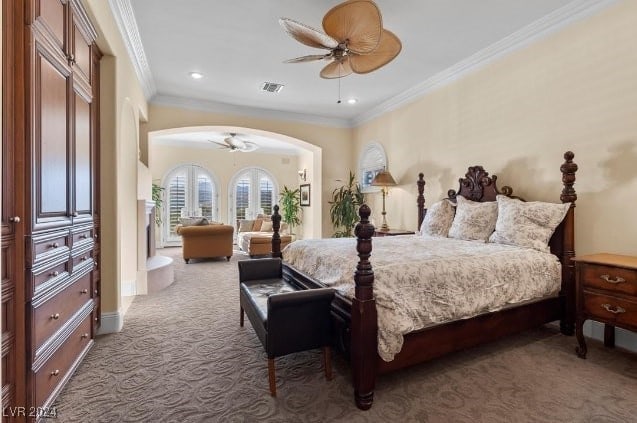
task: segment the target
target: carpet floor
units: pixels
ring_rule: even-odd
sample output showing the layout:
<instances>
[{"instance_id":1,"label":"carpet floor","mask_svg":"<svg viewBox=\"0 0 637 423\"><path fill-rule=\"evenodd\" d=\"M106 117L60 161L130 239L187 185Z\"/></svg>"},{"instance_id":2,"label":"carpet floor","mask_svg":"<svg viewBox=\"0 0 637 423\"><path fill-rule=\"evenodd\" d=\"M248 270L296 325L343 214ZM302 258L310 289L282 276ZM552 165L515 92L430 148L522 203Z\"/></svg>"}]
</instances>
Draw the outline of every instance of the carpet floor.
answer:
<instances>
[{"instance_id":1,"label":"carpet floor","mask_svg":"<svg viewBox=\"0 0 637 423\"><path fill-rule=\"evenodd\" d=\"M123 330L119 333L98 337L94 346L55 403L59 422L435 422L634 422L637 418L637 354L609 348L590 340L587 360L576 359L574 337L565 337L550 325L487 345L454 354L378 378L373 408L363 413L354 406L350 369L346 361L337 354L333 355L334 379L329 382L324 379L319 350L294 354L277 359L277 398L269 396L266 355L247 319L245 328L239 327L237 261L248 257L236 253L229 263L225 259L195 260L185 266L177 248L159 250L160 254L175 257L175 283L161 292L135 298L125 317Z\"/></svg>"}]
</instances>

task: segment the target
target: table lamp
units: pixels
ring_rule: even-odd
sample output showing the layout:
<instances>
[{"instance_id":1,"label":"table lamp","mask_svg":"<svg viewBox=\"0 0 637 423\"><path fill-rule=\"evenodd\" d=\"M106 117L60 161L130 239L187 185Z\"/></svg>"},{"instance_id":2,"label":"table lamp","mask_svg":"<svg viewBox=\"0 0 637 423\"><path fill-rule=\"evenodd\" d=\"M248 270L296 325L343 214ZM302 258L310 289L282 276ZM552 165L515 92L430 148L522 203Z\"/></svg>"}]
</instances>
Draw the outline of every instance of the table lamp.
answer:
<instances>
[{"instance_id":1,"label":"table lamp","mask_svg":"<svg viewBox=\"0 0 637 423\"><path fill-rule=\"evenodd\" d=\"M382 198L383 202L382 203L382 225L379 231L389 231L386 219L385 199L388 192L389 186L393 186L397 185L396 181L390 173L390 172L383 168L374 178L371 183L372 186L381 186Z\"/></svg>"}]
</instances>

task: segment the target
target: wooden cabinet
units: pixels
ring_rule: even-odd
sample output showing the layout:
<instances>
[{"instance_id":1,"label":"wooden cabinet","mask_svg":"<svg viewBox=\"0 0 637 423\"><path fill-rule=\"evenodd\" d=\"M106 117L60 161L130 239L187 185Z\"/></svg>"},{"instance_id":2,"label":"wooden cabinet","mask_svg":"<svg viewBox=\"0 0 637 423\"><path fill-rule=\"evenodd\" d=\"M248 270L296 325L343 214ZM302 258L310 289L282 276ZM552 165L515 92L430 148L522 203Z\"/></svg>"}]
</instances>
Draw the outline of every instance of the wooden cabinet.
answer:
<instances>
[{"instance_id":1,"label":"wooden cabinet","mask_svg":"<svg viewBox=\"0 0 637 423\"><path fill-rule=\"evenodd\" d=\"M577 351L578 357L585 358L587 353L587 349L582 329L585 320L590 319L605 323L604 344L610 347L614 346L614 331L616 326L629 330L637 331L637 257L609 254L604 253L578 257L573 259L576 263L577 280L576 303L576 334L579 345Z\"/></svg>"},{"instance_id":2,"label":"wooden cabinet","mask_svg":"<svg viewBox=\"0 0 637 423\"><path fill-rule=\"evenodd\" d=\"M3 90L3 183L14 181L15 190L3 190L2 272L3 318L3 344L6 338L13 341L7 355L3 346L3 405L28 408L50 406L92 344L99 320L96 315L99 304L99 197L99 63L101 55L94 42L97 36L79 0L3 0L3 37L9 36L10 51L3 49L3 87L10 86L9 92Z\"/></svg>"}]
</instances>

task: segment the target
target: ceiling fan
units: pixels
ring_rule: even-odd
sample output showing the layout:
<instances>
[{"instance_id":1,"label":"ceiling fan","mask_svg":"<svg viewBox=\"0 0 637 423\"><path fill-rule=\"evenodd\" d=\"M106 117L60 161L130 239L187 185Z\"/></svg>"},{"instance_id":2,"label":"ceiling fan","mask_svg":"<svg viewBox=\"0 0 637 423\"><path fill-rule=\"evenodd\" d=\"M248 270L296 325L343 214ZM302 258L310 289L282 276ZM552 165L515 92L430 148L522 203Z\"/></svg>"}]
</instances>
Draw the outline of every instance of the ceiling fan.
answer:
<instances>
[{"instance_id":1,"label":"ceiling fan","mask_svg":"<svg viewBox=\"0 0 637 423\"><path fill-rule=\"evenodd\" d=\"M320 48L330 50L325 54L316 54L303 56L288 60L284 63L296 63L325 60L330 62L320 72L321 77L327 79L340 78L354 73L363 74L371 72L383 66L392 60L400 53L402 46L401 42L396 35L382 27L382 17L378 7L372 0L349 0L330 9L323 18L322 25L325 33L288 18L280 18L279 23L288 34L301 43L311 47Z\"/></svg>"},{"instance_id":2,"label":"ceiling fan","mask_svg":"<svg viewBox=\"0 0 637 423\"><path fill-rule=\"evenodd\" d=\"M237 137L238 133L228 133L228 136L224 138L223 143L212 140L209 141L218 145L220 149L225 149L231 152L250 152L255 150L259 147L255 143L248 141L242 140L241 138Z\"/></svg>"}]
</instances>

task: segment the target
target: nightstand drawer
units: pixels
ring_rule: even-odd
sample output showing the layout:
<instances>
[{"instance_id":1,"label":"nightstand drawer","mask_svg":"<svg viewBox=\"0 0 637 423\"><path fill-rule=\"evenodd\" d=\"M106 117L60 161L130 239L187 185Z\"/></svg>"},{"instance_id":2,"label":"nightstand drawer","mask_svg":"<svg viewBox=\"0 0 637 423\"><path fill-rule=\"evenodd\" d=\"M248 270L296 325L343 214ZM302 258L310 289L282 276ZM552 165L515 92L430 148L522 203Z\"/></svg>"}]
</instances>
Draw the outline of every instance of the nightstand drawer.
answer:
<instances>
[{"instance_id":1,"label":"nightstand drawer","mask_svg":"<svg viewBox=\"0 0 637 423\"><path fill-rule=\"evenodd\" d=\"M584 308L586 313L591 316L600 318L609 323L620 326L630 326L637 329L637 303L614 297L597 294L584 293Z\"/></svg>"},{"instance_id":2,"label":"nightstand drawer","mask_svg":"<svg viewBox=\"0 0 637 423\"><path fill-rule=\"evenodd\" d=\"M635 270L616 267L593 264L586 264L583 269L583 282L584 286L633 295L637 295L637 271Z\"/></svg>"}]
</instances>

